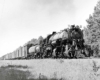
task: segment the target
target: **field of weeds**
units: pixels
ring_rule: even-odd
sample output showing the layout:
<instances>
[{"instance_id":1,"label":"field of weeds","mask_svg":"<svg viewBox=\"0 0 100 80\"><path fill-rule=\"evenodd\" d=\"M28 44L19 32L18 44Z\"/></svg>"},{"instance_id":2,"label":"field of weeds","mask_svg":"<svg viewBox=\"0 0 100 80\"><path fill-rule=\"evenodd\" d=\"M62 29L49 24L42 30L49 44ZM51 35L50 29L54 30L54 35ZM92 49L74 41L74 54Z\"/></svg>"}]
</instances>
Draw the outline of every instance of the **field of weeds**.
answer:
<instances>
[{"instance_id":1,"label":"field of weeds","mask_svg":"<svg viewBox=\"0 0 100 80\"><path fill-rule=\"evenodd\" d=\"M0 79L3 80L58 80L56 77L54 78L49 79L45 76L41 74L40 74L38 78L34 78L34 74L33 76L28 70L26 71L20 70L20 68L27 69L29 68L27 66L15 65L9 65L7 66L1 66L0 69ZM59 80L64 80L62 78Z\"/></svg>"},{"instance_id":2,"label":"field of weeds","mask_svg":"<svg viewBox=\"0 0 100 80\"><path fill-rule=\"evenodd\" d=\"M20 67L9 65L7 66L1 66L0 69L0 79L3 80L28 80L26 79L30 76L30 72L28 71L22 71L15 68L19 68Z\"/></svg>"},{"instance_id":3,"label":"field of weeds","mask_svg":"<svg viewBox=\"0 0 100 80\"><path fill-rule=\"evenodd\" d=\"M33 75L32 75L30 70L29 72L30 66L29 68L26 64L26 66L18 65L12 65L8 64L10 65L2 66L0 68L0 79L3 80L65 80L63 78L59 79L56 78L56 74L55 77L51 78L48 79L45 75L42 75L41 72L37 78Z\"/></svg>"},{"instance_id":4,"label":"field of weeds","mask_svg":"<svg viewBox=\"0 0 100 80\"><path fill-rule=\"evenodd\" d=\"M51 60L53 59L42 59L40 60L12 60L6 61L8 60L2 61L0 61L1 65L0 63L0 80L100 80L100 60L98 59L74 59L70 60L60 59Z\"/></svg>"}]
</instances>

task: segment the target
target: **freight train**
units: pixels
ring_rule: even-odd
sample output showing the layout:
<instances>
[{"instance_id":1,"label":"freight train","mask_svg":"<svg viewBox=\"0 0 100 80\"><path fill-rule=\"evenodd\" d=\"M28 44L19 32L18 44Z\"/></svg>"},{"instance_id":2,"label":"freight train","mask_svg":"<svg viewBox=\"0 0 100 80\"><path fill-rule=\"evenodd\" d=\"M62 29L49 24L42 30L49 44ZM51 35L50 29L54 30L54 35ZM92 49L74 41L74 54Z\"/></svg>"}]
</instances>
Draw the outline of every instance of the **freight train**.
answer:
<instances>
[{"instance_id":1,"label":"freight train","mask_svg":"<svg viewBox=\"0 0 100 80\"><path fill-rule=\"evenodd\" d=\"M37 42L36 42L33 44L29 43L24 45L25 46L21 46L17 49L16 50L1 57L2 60L12 60L16 59L14 60L19 59L36 59L40 58L38 59L51 58L69 58L67 59L72 58L84 58L88 57L93 56L91 48L89 45L85 45L84 43L83 32L80 28L79 26L71 25L70 28L67 28L59 32L54 32L46 37L45 39L42 39Z\"/></svg>"}]
</instances>

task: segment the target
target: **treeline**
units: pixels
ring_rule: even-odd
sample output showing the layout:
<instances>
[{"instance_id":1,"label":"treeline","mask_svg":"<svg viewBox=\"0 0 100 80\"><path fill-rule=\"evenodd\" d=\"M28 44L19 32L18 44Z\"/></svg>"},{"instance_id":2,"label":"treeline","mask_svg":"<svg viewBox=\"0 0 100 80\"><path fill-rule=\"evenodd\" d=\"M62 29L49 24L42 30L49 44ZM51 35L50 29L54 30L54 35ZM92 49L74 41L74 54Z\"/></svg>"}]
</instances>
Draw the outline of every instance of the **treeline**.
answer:
<instances>
[{"instance_id":1,"label":"treeline","mask_svg":"<svg viewBox=\"0 0 100 80\"><path fill-rule=\"evenodd\" d=\"M94 56L100 56L100 2L99 0L97 4L94 8L94 10L93 14L89 15L89 18L85 21L87 22L87 26L85 27L83 31L84 31L84 34L85 44L87 44L91 45L91 47L94 53Z\"/></svg>"},{"instance_id":2,"label":"treeline","mask_svg":"<svg viewBox=\"0 0 100 80\"><path fill-rule=\"evenodd\" d=\"M40 44L43 40L43 37L41 36L40 35L38 39L36 39L34 38L29 41L25 44L23 45L26 45L30 47L34 45Z\"/></svg>"}]
</instances>

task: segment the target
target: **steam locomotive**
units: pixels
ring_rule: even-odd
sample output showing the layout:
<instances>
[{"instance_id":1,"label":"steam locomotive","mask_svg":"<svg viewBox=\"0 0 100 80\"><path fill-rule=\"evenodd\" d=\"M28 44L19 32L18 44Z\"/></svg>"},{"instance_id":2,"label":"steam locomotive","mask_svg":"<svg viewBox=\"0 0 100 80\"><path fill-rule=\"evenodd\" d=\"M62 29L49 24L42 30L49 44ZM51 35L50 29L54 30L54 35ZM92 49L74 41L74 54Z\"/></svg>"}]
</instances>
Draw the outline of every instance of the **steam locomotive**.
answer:
<instances>
[{"instance_id":1,"label":"steam locomotive","mask_svg":"<svg viewBox=\"0 0 100 80\"><path fill-rule=\"evenodd\" d=\"M59 32L53 32L53 33L49 35L44 39L39 40L36 44L36 42L33 44L29 43L31 44L25 44L24 46L20 47L16 50L1 57L1 59L5 60L8 59L8 60L15 59L34 59L41 58L39 59L50 58L84 58L88 57L93 56L91 48L89 45L85 45L84 43L83 32L80 28L79 26L71 25L70 28L65 29Z\"/></svg>"}]
</instances>

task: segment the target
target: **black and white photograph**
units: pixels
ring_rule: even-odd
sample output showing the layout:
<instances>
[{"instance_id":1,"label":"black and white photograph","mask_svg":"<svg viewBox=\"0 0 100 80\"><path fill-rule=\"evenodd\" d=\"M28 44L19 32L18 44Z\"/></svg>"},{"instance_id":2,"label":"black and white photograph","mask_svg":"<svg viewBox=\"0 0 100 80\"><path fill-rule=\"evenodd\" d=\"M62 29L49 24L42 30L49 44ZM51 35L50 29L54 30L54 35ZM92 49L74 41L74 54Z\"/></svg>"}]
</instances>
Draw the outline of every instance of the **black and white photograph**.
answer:
<instances>
[{"instance_id":1,"label":"black and white photograph","mask_svg":"<svg viewBox=\"0 0 100 80\"><path fill-rule=\"evenodd\" d=\"M0 80L100 80L100 27L100 0L0 0Z\"/></svg>"}]
</instances>

